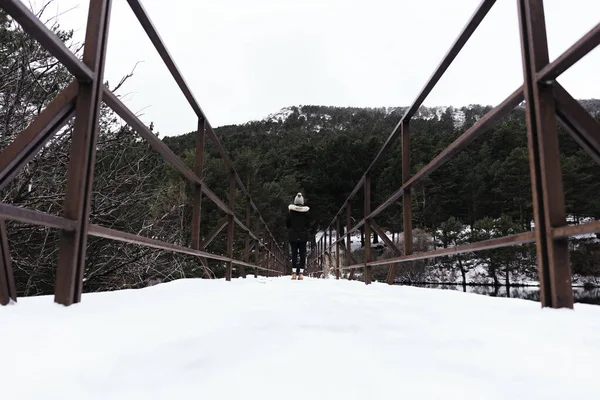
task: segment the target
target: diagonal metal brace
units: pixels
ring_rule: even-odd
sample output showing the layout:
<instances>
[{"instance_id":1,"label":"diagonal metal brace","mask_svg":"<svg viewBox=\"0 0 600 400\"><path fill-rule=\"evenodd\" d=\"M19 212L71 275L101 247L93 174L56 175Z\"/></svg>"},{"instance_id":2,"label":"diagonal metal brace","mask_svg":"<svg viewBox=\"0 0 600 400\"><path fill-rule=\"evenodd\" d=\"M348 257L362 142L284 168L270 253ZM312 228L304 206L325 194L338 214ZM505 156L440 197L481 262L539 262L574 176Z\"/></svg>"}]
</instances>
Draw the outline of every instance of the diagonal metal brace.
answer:
<instances>
[{"instance_id":1,"label":"diagonal metal brace","mask_svg":"<svg viewBox=\"0 0 600 400\"><path fill-rule=\"evenodd\" d=\"M223 217L218 223L216 227L204 240L200 245L200 249L203 250L212 242L225 227L227 225L228 221L227 217Z\"/></svg>"},{"instance_id":2,"label":"diagonal metal brace","mask_svg":"<svg viewBox=\"0 0 600 400\"><path fill-rule=\"evenodd\" d=\"M74 114L75 110L75 101L77 97L79 85L76 80L70 84L51 101L37 117L31 122L29 126L19 133L14 141L0 153L0 190L6 187L18 174L29 161L34 158L39 151L71 118Z\"/></svg>"},{"instance_id":3,"label":"diagonal metal brace","mask_svg":"<svg viewBox=\"0 0 600 400\"><path fill-rule=\"evenodd\" d=\"M386 244L387 246L391 248L395 255L398 257L403 255L403 253L388 237L383 230L372 218L369 222L373 229ZM396 271L398 264L392 264L389 268L387 277L386 282L391 285L395 277Z\"/></svg>"},{"instance_id":4,"label":"diagonal metal brace","mask_svg":"<svg viewBox=\"0 0 600 400\"><path fill-rule=\"evenodd\" d=\"M558 119L565 129L573 138L596 162L600 164L600 123L589 114L578 101L573 98L558 82L555 82L554 94L556 103L556 111Z\"/></svg>"}]
</instances>

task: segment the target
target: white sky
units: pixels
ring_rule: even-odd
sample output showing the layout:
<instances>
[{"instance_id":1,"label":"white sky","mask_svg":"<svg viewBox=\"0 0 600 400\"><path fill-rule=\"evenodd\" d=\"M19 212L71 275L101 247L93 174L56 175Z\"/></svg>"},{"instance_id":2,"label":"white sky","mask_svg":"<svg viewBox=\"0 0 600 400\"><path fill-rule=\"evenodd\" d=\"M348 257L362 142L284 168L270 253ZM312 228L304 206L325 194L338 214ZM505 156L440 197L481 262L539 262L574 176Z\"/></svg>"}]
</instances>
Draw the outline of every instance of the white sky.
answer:
<instances>
[{"instance_id":1,"label":"white sky","mask_svg":"<svg viewBox=\"0 0 600 400\"><path fill-rule=\"evenodd\" d=\"M143 0L143 4L212 125L217 126L261 119L285 106L302 105L358 106L362 107L407 106L412 102L481 0L371 0L367 1L339 0ZM129 93L124 102L148 124L153 121L161 136L182 134L196 129L196 117L136 19L126 0L114 0L105 77L113 85L139 61L135 74L121 93ZM521 84L522 77L516 0L499 0L426 101L424 105L466 105L475 103L496 105ZM559 55L600 21L600 0L546 0L545 4L551 61ZM600 49L596 49L558 79L577 98L600 98ZM86 0L56 0L50 12L65 11L74 6L78 7L60 18L61 26L75 29L83 41L88 5ZM42 0L30 0L36 5Z\"/></svg>"}]
</instances>

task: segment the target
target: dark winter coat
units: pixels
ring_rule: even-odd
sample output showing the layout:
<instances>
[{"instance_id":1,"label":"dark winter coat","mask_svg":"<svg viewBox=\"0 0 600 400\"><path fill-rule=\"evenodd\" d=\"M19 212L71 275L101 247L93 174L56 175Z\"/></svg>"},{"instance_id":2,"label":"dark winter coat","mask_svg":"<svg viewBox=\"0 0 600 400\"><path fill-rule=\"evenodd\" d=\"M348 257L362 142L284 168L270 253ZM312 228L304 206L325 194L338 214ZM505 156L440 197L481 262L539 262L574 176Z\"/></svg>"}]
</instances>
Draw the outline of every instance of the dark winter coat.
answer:
<instances>
[{"instance_id":1,"label":"dark winter coat","mask_svg":"<svg viewBox=\"0 0 600 400\"><path fill-rule=\"evenodd\" d=\"M290 242L309 242L313 229L309 207L305 206L289 205L289 211L286 220L286 224L289 234L288 238Z\"/></svg>"}]
</instances>

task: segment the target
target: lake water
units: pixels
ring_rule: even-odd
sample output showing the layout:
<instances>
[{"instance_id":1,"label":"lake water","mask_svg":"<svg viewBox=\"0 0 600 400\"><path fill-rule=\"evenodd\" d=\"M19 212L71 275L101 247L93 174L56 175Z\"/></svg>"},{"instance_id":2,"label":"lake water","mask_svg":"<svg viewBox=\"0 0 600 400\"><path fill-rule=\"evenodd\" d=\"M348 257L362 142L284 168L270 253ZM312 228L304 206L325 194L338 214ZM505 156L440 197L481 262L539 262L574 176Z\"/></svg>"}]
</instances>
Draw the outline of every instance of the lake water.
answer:
<instances>
[{"instance_id":1,"label":"lake water","mask_svg":"<svg viewBox=\"0 0 600 400\"><path fill-rule=\"evenodd\" d=\"M467 285L465 290L462 285L444 284L411 284L410 286L422 287L438 289L464 291L477 294L498 297L509 297L530 300L538 302L540 298L539 291L539 287L535 286L517 287L510 287L508 293L505 286L498 287L483 285L485 286L473 286ZM600 288L594 288L588 289L581 287L573 287L575 303L583 303L600 305Z\"/></svg>"}]
</instances>

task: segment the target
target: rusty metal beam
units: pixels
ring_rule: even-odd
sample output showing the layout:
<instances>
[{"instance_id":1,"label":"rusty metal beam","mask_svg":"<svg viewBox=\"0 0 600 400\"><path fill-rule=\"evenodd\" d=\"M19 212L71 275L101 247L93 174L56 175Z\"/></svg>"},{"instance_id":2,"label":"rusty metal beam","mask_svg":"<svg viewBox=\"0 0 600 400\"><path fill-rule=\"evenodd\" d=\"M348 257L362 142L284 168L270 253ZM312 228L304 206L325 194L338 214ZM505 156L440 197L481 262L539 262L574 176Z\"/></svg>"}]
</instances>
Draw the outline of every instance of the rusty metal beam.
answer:
<instances>
[{"instance_id":1,"label":"rusty metal beam","mask_svg":"<svg viewBox=\"0 0 600 400\"><path fill-rule=\"evenodd\" d=\"M397 256L401 256L402 252L392 241L386 234L383 230L374 220L370 220L370 223L371 227L385 243L394 253Z\"/></svg>"},{"instance_id":2,"label":"rusty metal beam","mask_svg":"<svg viewBox=\"0 0 600 400\"><path fill-rule=\"evenodd\" d=\"M10 15L23 25L27 25L27 31L39 40L41 44L55 55L79 79L84 82L91 81L93 74L89 67L77 59L54 34L50 31L18 0L7 0L6 8ZM158 138L106 87L103 87L103 100L110 107L127 123L144 138L174 167L192 183L201 184L201 179L197 176ZM129 0L130 5L173 75L183 93L198 116L206 118L176 66L142 6L138 1ZM202 185L204 194L226 213L231 213L227 206L211 191ZM61 49L55 50L51 42L56 41ZM253 208L258 212L257 208L252 201ZM214 132L207 122L210 132ZM29 28L34 25L40 25L38 27ZM45 28L40 31L38 33L38 28Z\"/></svg>"},{"instance_id":3,"label":"rusty metal beam","mask_svg":"<svg viewBox=\"0 0 600 400\"><path fill-rule=\"evenodd\" d=\"M6 0L2 7L23 26L26 31L39 41L42 45L61 61L80 81L87 82L91 81L94 75L92 71L88 66L77 59L64 45L56 36L53 32L49 31L19 0ZM192 182L199 183L200 179L193 174L177 156L140 121L107 87L103 86L103 100L111 108L154 147L166 160L183 174L186 178ZM58 49L54 48L52 44L56 40Z\"/></svg>"},{"instance_id":4,"label":"rusty metal beam","mask_svg":"<svg viewBox=\"0 0 600 400\"><path fill-rule=\"evenodd\" d=\"M157 151L171 165L176 169L189 181L195 184L202 184L201 179L191 170L187 166L169 147L145 126L133 112L118 99L116 95L107 88L103 87L103 101L112 109L129 125Z\"/></svg>"},{"instance_id":5,"label":"rusty metal beam","mask_svg":"<svg viewBox=\"0 0 600 400\"><path fill-rule=\"evenodd\" d=\"M407 256L413 254L413 237L412 214L412 191L410 187L406 186L403 195L402 209L403 213L403 227L404 255ZM410 143L410 130L408 122L403 122L402 127L402 176L403 186L408 184L411 178ZM388 283L393 284L395 277L395 271L389 271ZM483 127L479 126L480 132L483 132Z\"/></svg>"},{"instance_id":6,"label":"rusty metal beam","mask_svg":"<svg viewBox=\"0 0 600 400\"><path fill-rule=\"evenodd\" d=\"M268 244L265 246L265 250L264 257L263 261L266 266L267 276L270 276L269 272L270 270L269 265L270 267L270 260L271 254L269 249L269 245ZM269 240L271 239L267 239L267 242L271 241Z\"/></svg>"},{"instance_id":7,"label":"rusty metal beam","mask_svg":"<svg viewBox=\"0 0 600 400\"><path fill-rule=\"evenodd\" d=\"M401 188L396 191L373 211L369 214L367 218L371 219L377 216L398 199L408 192L409 188L423 180L453 157L457 153L483 134L485 130L512 111L523 99L522 87L514 92L498 106L491 110L475 124L458 138L416 174L406 181ZM350 234L358 230L365 222L364 217L358 224L339 239L343 239ZM408 137L408 123L406 123L405 129ZM409 146L403 143L403 145L409 152Z\"/></svg>"},{"instance_id":8,"label":"rusty metal beam","mask_svg":"<svg viewBox=\"0 0 600 400\"><path fill-rule=\"evenodd\" d=\"M402 252L385 233L381 227L372 219L370 222L372 228L380 237L385 243L393 252L397 256L403 256ZM387 277L386 282L391 285L393 282L396 274L397 264L391 264L389 268Z\"/></svg>"},{"instance_id":9,"label":"rusty metal beam","mask_svg":"<svg viewBox=\"0 0 600 400\"><path fill-rule=\"evenodd\" d=\"M60 229L68 231L74 231L76 227L76 221L71 220L37 211L19 207L3 203L0 203L0 218L2 218L45 227Z\"/></svg>"},{"instance_id":10,"label":"rusty metal beam","mask_svg":"<svg viewBox=\"0 0 600 400\"><path fill-rule=\"evenodd\" d=\"M519 234L506 236L459 246L439 249L427 252L419 253L386 259L382 260L372 261L366 264L374 267L387 265L395 263L401 263L420 260L466 253L493 249L535 242L535 232L526 232ZM355 270L353 269L364 268L364 263L342 267L342 269Z\"/></svg>"},{"instance_id":11,"label":"rusty metal beam","mask_svg":"<svg viewBox=\"0 0 600 400\"><path fill-rule=\"evenodd\" d=\"M357 183L355 187L352 191L347 197L347 198L339 210L335 215L334 219L330 224L331 226L334 222L336 217L342 214L355 196L362 187L364 182L365 176L363 175ZM344 237L343 235L341 239L345 238Z\"/></svg>"},{"instance_id":12,"label":"rusty metal beam","mask_svg":"<svg viewBox=\"0 0 600 400\"><path fill-rule=\"evenodd\" d=\"M256 266L259 266L261 262L260 241L258 237L260 234L260 220L258 217L255 222L255 231L257 235L257 238L255 240L255 262ZM255 268L254 273L254 277L257 278L258 276L258 268Z\"/></svg>"},{"instance_id":13,"label":"rusty metal beam","mask_svg":"<svg viewBox=\"0 0 600 400\"><path fill-rule=\"evenodd\" d=\"M247 267L265 269L259 266L229 257L210 253L201 250L197 250L157 240L104 227L92 224L89 224L88 234L92 236L133 244L184 254L231 263L237 265L242 265Z\"/></svg>"},{"instance_id":14,"label":"rusty metal beam","mask_svg":"<svg viewBox=\"0 0 600 400\"><path fill-rule=\"evenodd\" d=\"M198 118L203 118L207 121L206 128L206 133L212 141L216 144L217 148L228 168L234 171L236 181L243 194L248 196L248 193L235 169L233 164L220 142L216 136L212 127L208 121L206 116L193 94L153 24L148 14L139 0L127 0L132 10L156 49L180 89L188 101ZM273 235L268 229L265 224L266 229L271 237L274 239ZM259 212L253 202L251 204L255 211Z\"/></svg>"},{"instance_id":15,"label":"rusty metal beam","mask_svg":"<svg viewBox=\"0 0 600 400\"><path fill-rule=\"evenodd\" d=\"M524 100L523 87L520 87L509 96L500 104L491 110L475 124L460 136L429 163L407 181L403 187L406 189L422 181L467 146L482 135L489 128L507 115Z\"/></svg>"},{"instance_id":16,"label":"rusty metal beam","mask_svg":"<svg viewBox=\"0 0 600 400\"><path fill-rule=\"evenodd\" d=\"M195 183L194 188L192 218L192 224L191 247L195 249L200 249L201 208L202 198L202 184ZM204 175L204 158L205 136L205 131L206 121L203 117L198 120L198 129L196 135L195 174L202 182Z\"/></svg>"},{"instance_id":17,"label":"rusty metal beam","mask_svg":"<svg viewBox=\"0 0 600 400\"><path fill-rule=\"evenodd\" d=\"M582 148L598 163L600 163L600 123L596 120L557 82L554 85L554 92L557 116L559 120L565 129Z\"/></svg>"},{"instance_id":18,"label":"rusty metal beam","mask_svg":"<svg viewBox=\"0 0 600 400\"><path fill-rule=\"evenodd\" d=\"M199 249L204 249L217 237L220 232L224 229L228 222L228 218L224 217L218 222L216 226L213 230L202 242L199 246Z\"/></svg>"},{"instance_id":19,"label":"rusty metal beam","mask_svg":"<svg viewBox=\"0 0 600 400\"><path fill-rule=\"evenodd\" d=\"M249 262L250 242L250 234L248 230L245 236L244 260L245 262ZM246 226L250 227L250 207L249 202L246 206ZM246 279L246 273L245 268L242 267L240 270L240 274L242 278Z\"/></svg>"},{"instance_id":20,"label":"rusty metal beam","mask_svg":"<svg viewBox=\"0 0 600 400\"><path fill-rule=\"evenodd\" d=\"M4 220L0 218L0 305L5 305L9 304L11 300L17 302L17 297L13 273L12 262L10 254L8 239Z\"/></svg>"},{"instance_id":21,"label":"rusty metal beam","mask_svg":"<svg viewBox=\"0 0 600 400\"><path fill-rule=\"evenodd\" d=\"M404 255L408 255L412 254L413 235L412 234L412 193L410 187L405 187L411 178L410 144L410 130L408 121L403 121L401 126L402 144L402 180L403 186L400 192L403 196L402 208L403 214L403 227L404 249ZM396 276L396 264L392 264L388 270L387 283L391 285L393 284Z\"/></svg>"},{"instance_id":22,"label":"rusty metal beam","mask_svg":"<svg viewBox=\"0 0 600 400\"><path fill-rule=\"evenodd\" d=\"M234 216L235 215L231 214L227 216L228 223L227 224L227 254L228 258L232 258L233 253L234 235L235 222L234 221ZM230 172L229 191L229 206L231 210L235 210L236 183L235 177L235 173L233 170ZM230 281L232 277L232 265L229 261L226 266L226 280Z\"/></svg>"},{"instance_id":23,"label":"rusty metal beam","mask_svg":"<svg viewBox=\"0 0 600 400\"><path fill-rule=\"evenodd\" d=\"M497 0L483 0L462 30L453 44L433 73L421 91L388 137L378 153L340 209L336 214L330 225L334 223L336 217L342 213L345 207L350 200L360 189L364 182L365 176L372 171L384 152L386 151L396 138L403 121L409 121L438 82L474 32Z\"/></svg>"},{"instance_id":24,"label":"rusty metal beam","mask_svg":"<svg viewBox=\"0 0 600 400\"><path fill-rule=\"evenodd\" d=\"M556 59L556 60L546 66L540 71L536 73L536 78L538 82L548 82L554 80L600 44L600 23L599 23L585 35Z\"/></svg>"},{"instance_id":25,"label":"rusty metal beam","mask_svg":"<svg viewBox=\"0 0 600 400\"><path fill-rule=\"evenodd\" d=\"M251 236L252 239L256 238L255 235L246 224L241 221L237 216L234 216L234 221L237 226L243 231Z\"/></svg>"},{"instance_id":26,"label":"rusty metal beam","mask_svg":"<svg viewBox=\"0 0 600 400\"><path fill-rule=\"evenodd\" d=\"M328 238L329 240L328 251L332 252L331 251L332 247L333 229L333 226L329 226L329 234Z\"/></svg>"},{"instance_id":27,"label":"rusty metal beam","mask_svg":"<svg viewBox=\"0 0 600 400\"><path fill-rule=\"evenodd\" d=\"M336 246L336 279L339 280L340 278L340 245L339 241L340 231L340 221L339 217L337 218L336 219L336 242L335 240Z\"/></svg>"},{"instance_id":28,"label":"rusty metal beam","mask_svg":"<svg viewBox=\"0 0 600 400\"><path fill-rule=\"evenodd\" d=\"M182 75L157 31L144 8L139 0L127 0L133 12L140 23L162 59L181 91L188 101L198 118L206 118L206 116L199 105Z\"/></svg>"},{"instance_id":29,"label":"rusty metal beam","mask_svg":"<svg viewBox=\"0 0 600 400\"><path fill-rule=\"evenodd\" d=\"M94 76L93 70L87 65L81 62L65 45L56 34L49 29L28 9L24 3L19 0L2 0L2 8L16 21L23 27L24 31L30 35L35 39L47 50L54 56L81 82L91 82Z\"/></svg>"},{"instance_id":30,"label":"rusty metal beam","mask_svg":"<svg viewBox=\"0 0 600 400\"><path fill-rule=\"evenodd\" d=\"M572 237L573 236L582 235L600 232L600 221L595 221L583 224L564 226L552 229L552 235L555 239Z\"/></svg>"},{"instance_id":31,"label":"rusty metal beam","mask_svg":"<svg viewBox=\"0 0 600 400\"><path fill-rule=\"evenodd\" d=\"M257 241L256 253L260 254L260 245L269 250L235 215L234 210L219 199L203 182L201 175L193 172L126 107L102 82L102 76L111 0L92 0L89 11L83 62L77 59L54 34L49 31L20 1L6 0L2 6L35 38L72 71L80 83L76 109L75 136L83 137L74 141L71 151L73 161L77 166L69 165L69 172L68 194L65 204L65 219L6 205L0 205L0 216L4 213L9 217L20 221L64 229L62 243L59 264L75 264L74 268L59 267L55 300L67 305L80 300L83 265L88 224L89 196L93 179L93 172L95 132L98 104L102 99L188 180L202 188L194 194L197 199L202 193L228 215L230 229L235 229L236 223L253 239ZM193 109L221 145L196 101L139 1L127 0ZM265 223L265 229L271 237L269 254L274 265L281 262L282 251L253 201L249 199L251 207L257 212L259 221ZM224 148L219 147L243 193L249 196ZM45 129L60 129L57 124L46 124L41 118L37 121ZM228 262L239 265L253 265L228 257ZM199 247L198 235L193 234L192 246ZM51 107L42 113L42 117L52 116ZM0 168L5 177L9 176L8 169ZM199 219L191 224L199 231ZM71 254L66 251L66 247L71 247ZM87 133L77 136L78 131ZM75 218L67 218L72 213ZM15 161L12 156L8 161ZM67 246L70 241L74 246Z\"/></svg>"},{"instance_id":32,"label":"rusty metal beam","mask_svg":"<svg viewBox=\"0 0 600 400\"><path fill-rule=\"evenodd\" d=\"M102 95L104 67L111 6L111 0L90 0L83 61L94 73L94 78L91 83L80 83L79 92L77 99L76 112L67 178L67 185L64 206L64 217L78 222L75 231L63 231L61 236L56 277L55 302L68 306L81 300L87 241L87 230L91 205L98 124Z\"/></svg>"},{"instance_id":33,"label":"rusty metal beam","mask_svg":"<svg viewBox=\"0 0 600 400\"><path fill-rule=\"evenodd\" d=\"M518 0L519 22L522 52L528 142L537 250L537 257L540 285L540 299L543 307L562 308L573 308L573 294L571 286L571 272L567 239L555 239L552 235L552 229L566 226L566 220L560 160L555 101L552 86L541 83L536 79L536 74L549 63L548 49L543 4L543 0Z\"/></svg>"},{"instance_id":34,"label":"rusty metal beam","mask_svg":"<svg viewBox=\"0 0 600 400\"><path fill-rule=\"evenodd\" d=\"M203 194L213 202L220 210L229 215L233 215L233 211L213 192L209 189L207 185L203 184L202 186L202 190Z\"/></svg>"},{"instance_id":35,"label":"rusty metal beam","mask_svg":"<svg viewBox=\"0 0 600 400\"><path fill-rule=\"evenodd\" d=\"M127 0L131 8L146 32L148 36L184 95L194 111L199 118L203 118L207 121L206 128L206 133L211 140L215 143L218 151L229 170L233 171L236 182L243 194L249 197L249 194L235 169L234 165L228 155L215 133L212 127L208 122L205 114L196 100L193 94L172 58L145 10L139 0ZM251 205L262 220L262 216L252 200ZM265 223L265 228L267 232L275 242L273 235ZM281 250L277 244L275 245Z\"/></svg>"},{"instance_id":36,"label":"rusty metal beam","mask_svg":"<svg viewBox=\"0 0 600 400\"><path fill-rule=\"evenodd\" d=\"M346 265L348 265L352 259L351 242L351 236L348 234L346 242ZM351 205L349 202L346 206L346 235L351 231ZM349 275L348 279L353 281L354 275L353 269Z\"/></svg>"},{"instance_id":37,"label":"rusty metal beam","mask_svg":"<svg viewBox=\"0 0 600 400\"><path fill-rule=\"evenodd\" d=\"M371 261L371 230L370 219L367 219L364 225L365 245L364 257L365 263L365 274L364 276L365 284L371 284L372 278L372 267L367 264ZM371 176L367 175L365 179L364 186L364 212L365 218L370 214L371 210Z\"/></svg>"},{"instance_id":38,"label":"rusty metal beam","mask_svg":"<svg viewBox=\"0 0 600 400\"><path fill-rule=\"evenodd\" d=\"M229 257L212 254L201 250L197 250L169 243L154 239L141 236L120 231L100 226L93 224L89 224L88 234L97 237L133 244L184 254L203 257L221 261L228 261Z\"/></svg>"},{"instance_id":39,"label":"rusty metal beam","mask_svg":"<svg viewBox=\"0 0 600 400\"><path fill-rule=\"evenodd\" d=\"M398 199L408 192L410 187L419 183L444 164L461 150L483 134L485 130L512 111L523 99L522 87L520 87L499 105L490 111L475 124L452 143L429 163L413 176L405 182L403 186L396 191L373 211L366 218L371 219L377 216ZM355 227L347 231L340 239L343 239L350 234L358 230L365 222L364 217ZM405 128L408 133L408 123ZM408 144L405 148L409 149Z\"/></svg>"},{"instance_id":40,"label":"rusty metal beam","mask_svg":"<svg viewBox=\"0 0 600 400\"><path fill-rule=\"evenodd\" d=\"M411 119L417 111L431 91L439 81L443 75L459 53L480 24L488 13L496 1L494 0L483 0L462 30L459 35L446 54L413 103L406 111L402 118L401 122L406 121ZM399 129L400 123L399 123L395 130Z\"/></svg>"},{"instance_id":41,"label":"rusty metal beam","mask_svg":"<svg viewBox=\"0 0 600 400\"><path fill-rule=\"evenodd\" d=\"M58 94L29 125L29 126L19 133L13 142L0 153L0 190L4 189L18 174L36 155L39 151L72 117L75 109L74 104L79 88L77 81L74 81Z\"/></svg>"},{"instance_id":42,"label":"rusty metal beam","mask_svg":"<svg viewBox=\"0 0 600 400\"><path fill-rule=\"evenodd\" d=\"M389 239L381 227L372 219L370 222L372 228L380 237L385 243L393 252L397 256L402 256L402 251L395 245L391 239ZM393 282L396 274L397 264L391 264L388 271L388 274L386 278L386 282L391 285Z\"/></svg>"},{"instance_id":43,"label":"rusty metal beam","mask_svg":"<svg viewBox=\"0 0 600 400\"><path fill-rule=\"evenodd\" d=\"M235 169L234 165L211 126L208 126L206 132L209 138L215 145L227 169L233 172L236 183L243 195L248 197L250 205L254 211L258 214L258 217L265 226L265 230L272 240L278 250L282 253L282 250L275 240L274 236L269 229L258 209L250 197L249 193ZM244 225L236 216L235 219L236 224L244 230L253 235L249 228Z\"/></svg>"},{"instance_id":44,"label":"rusty metal beam","mask_svg":"<svg viewBox=\"0 0 600 400\"><path fill-rule=\"evenodd\" d=\"M228 170L233 171L235 170L235 167L222 144L216 135L213 128L209 127L207 130L207 134L209 138L215 145L219 154L225 165ZM236 184L243 186L241 179L235 173ZM243 193L246 194L248 193Z\"/></svg>"},{"instance_id":45,"label":"rusty metal beam","mask_svg":"<svg viewBox=\"0 0 600 400\"><path fill-rule=\"evenodd\" d=\"M274 236L270 230L269 229L260 212L254 203L249 194L243 185L239 187L241 189L243 194L249 198L252 209L257 213L259 221L265 226L265 229L268 235L275 241ZM283 248L282 250L277 243L277 247L283 254ZM238 180L238 186L239 184L239 177L235 179Z\"/></svg>"},{"instance_id":46,"label":"rusty metal beam","mask_svg":"<svg viewBox=\"0 0 600 400\"><path fill-rule=\"evenodd\" d=\"M352 228L347 229L345 233L344 234L340 236L340 241L347 237L350 238L350 236L353 232L354 233L361 229L360 228L364 226L365 222L365 219L363 218ZM348 204L347 208L349 206Z\"/></svg>"}]
</instances>

